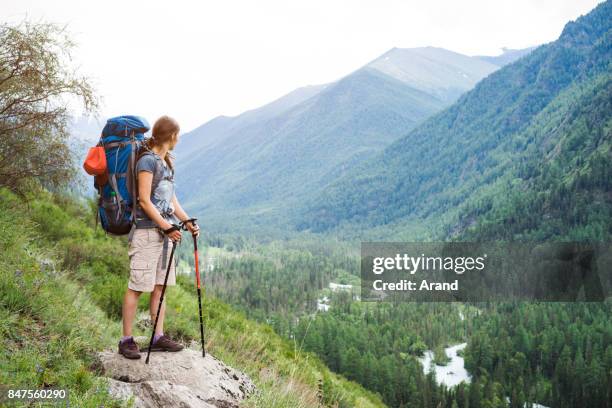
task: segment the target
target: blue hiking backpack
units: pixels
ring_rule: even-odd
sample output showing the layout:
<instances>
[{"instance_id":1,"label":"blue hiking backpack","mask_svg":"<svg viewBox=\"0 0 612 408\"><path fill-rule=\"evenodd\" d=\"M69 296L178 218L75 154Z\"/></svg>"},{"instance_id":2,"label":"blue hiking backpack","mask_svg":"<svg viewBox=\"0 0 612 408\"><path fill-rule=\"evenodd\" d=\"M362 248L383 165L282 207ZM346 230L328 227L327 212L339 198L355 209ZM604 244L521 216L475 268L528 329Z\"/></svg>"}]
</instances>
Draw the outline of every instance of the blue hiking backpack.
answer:
<instances>
[{"instance_id":1,"label":"blue hiking backpack","mask_svg":"<svg viewBox=\"0 0 612 408\"><path fill-rule=\"evenodd\" d=\"M144 134L150 129L148 122L142 117L129 115L110 118L103 129L98 146L104 147L107 165L107 177L103 178L103 184L96 183L96 188L99 194L98 207L98 214L102 227L106 232L116 235L124 235L130 232L134 219L135 205L137 201L135 165L138 154L145 138Z\"/></svg>"}]
</instances>

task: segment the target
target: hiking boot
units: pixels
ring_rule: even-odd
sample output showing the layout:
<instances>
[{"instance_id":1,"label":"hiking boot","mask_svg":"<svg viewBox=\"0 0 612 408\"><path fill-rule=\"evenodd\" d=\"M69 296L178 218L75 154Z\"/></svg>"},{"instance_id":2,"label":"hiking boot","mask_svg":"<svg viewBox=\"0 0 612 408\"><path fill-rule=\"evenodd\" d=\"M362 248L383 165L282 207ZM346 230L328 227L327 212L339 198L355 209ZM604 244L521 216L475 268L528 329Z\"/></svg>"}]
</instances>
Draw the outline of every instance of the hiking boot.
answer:
<instances>
[{"instance_id":1,"label":"hiking boot","mask_svg":"<svg viewBox=\"0 0 612 408\"><path fill-rule=\"evenodd\" d=\"M125 357L129 359L140 359L141 357L140 351L138 346L132 337L124 342L119 342L118 350L119 354L121 354Z\"/></svg>"},{"instance_id":2,"label":"hiking boot","mask_svg":"<svg viewBox=\"0 0 612 408\"><path fill-rule=\"evenodd\" d=\"M151 351L161 351L176 352L182 350L184 346L172 340L168 336L162 335L157 341L153 343L151 347Z\"/></svg>"}]
</instances>

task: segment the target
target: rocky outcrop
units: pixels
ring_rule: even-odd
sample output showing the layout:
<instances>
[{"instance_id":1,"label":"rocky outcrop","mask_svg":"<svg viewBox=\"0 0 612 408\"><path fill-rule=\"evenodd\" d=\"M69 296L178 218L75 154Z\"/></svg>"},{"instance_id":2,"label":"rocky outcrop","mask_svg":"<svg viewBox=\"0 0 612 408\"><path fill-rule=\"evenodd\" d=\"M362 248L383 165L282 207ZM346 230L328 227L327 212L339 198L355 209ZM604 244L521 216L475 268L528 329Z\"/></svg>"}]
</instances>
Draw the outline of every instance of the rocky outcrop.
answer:
<instances>
[{"instance_id":1,"label":"rocky outcrop","mask_svg":"<svg viewBox=\"0 0 612 408\"><path fill-rule=\"evenodd\" d=\"M129 361L115 351L106 351L98 353L99 362L108 380L110 394L119 399L127 400L133 397L135 408L169 408L176 407L213 408L233 408L255 391L255 386L247 375L234 369L207 353L206 357L202 357L201 352L188 348L179 352L173 353L153 352L149 364L145 364L146 351L142 353L142 359Z\"/></svg>"}]
</instances>

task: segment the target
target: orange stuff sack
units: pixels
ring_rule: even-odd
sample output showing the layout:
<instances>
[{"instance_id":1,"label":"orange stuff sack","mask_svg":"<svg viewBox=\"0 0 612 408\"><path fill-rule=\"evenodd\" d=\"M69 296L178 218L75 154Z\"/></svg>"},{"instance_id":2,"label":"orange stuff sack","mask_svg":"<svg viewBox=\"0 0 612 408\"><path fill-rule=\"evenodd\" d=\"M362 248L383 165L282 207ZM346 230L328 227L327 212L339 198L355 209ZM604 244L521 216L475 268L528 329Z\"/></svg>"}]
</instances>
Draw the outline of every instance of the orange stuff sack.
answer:
<instances>
[{"instance_id":1,"label":"orange stuff sack","mask_svg":"<svg viewBox=\"0 0 612 408\"><path fill-rule=\"evenodd\" d=\"M106 173L107 165L106 156L104 147L100 146L90 147L87 156L83 164L83 166L86 172L91 175L102 175Z\"/></svg>"}]
</instances>

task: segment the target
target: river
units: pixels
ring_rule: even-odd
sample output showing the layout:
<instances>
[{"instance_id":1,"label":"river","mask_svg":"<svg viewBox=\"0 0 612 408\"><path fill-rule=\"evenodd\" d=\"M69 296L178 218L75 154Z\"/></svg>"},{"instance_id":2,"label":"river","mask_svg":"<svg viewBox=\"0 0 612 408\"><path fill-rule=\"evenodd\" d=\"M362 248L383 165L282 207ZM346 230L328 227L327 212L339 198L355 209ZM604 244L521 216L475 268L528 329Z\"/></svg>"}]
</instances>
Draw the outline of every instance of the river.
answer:
<instances>
[{"instance_id":1,"label":"river","mask_svg":"<svg viewBox=\"0 0 612 408\"><path fill-rule=\"evenodd\" d=\"M453 387L459 384L463 381L469 383L471 378L464 366L464 358L458 355L458 352L466 347L467 343L462 343L445 348L445 353L451 359L446 366L439 366L434 364L437 383L440 384L444 384L448 387ZM431 367L431 363L434 355L433 351L427 350L419 360L423 366L425 373L429 373ZM549 408L543 405L535 403L532 404L526 403L524 407L539 408Z\"/></svg>"},{"instance_id":2,"label":"river","mask_svg":"<svg viewBox=\"0 0 612 408\"><path fill-rule=\"evenodd\" d=\"M437 383L444 384L448 387L453 387L464 381L469 384L470 380L470 376L464 366L464 359L460 356L457 353L466 347L467 343L456 344L445 349L445 351L450 360L447 365L443 366L434 365ZM431 364L434 353L428 350L424 354L424 356L419 359L424 368L424 372L427 373L431 370Z\"/></svg>"}]
</instances>

